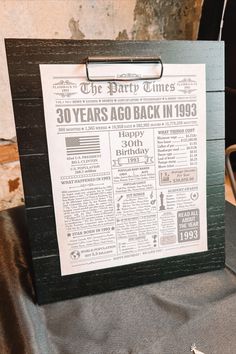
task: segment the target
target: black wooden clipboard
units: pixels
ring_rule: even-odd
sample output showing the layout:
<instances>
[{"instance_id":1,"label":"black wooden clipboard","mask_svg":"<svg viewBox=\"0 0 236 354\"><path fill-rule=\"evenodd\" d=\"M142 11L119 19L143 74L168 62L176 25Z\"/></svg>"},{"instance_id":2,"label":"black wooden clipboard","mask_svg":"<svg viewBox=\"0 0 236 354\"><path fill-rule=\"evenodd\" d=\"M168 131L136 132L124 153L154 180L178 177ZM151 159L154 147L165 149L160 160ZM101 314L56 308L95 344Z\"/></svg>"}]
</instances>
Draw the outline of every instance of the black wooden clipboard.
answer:
<instances>
[{"instance_id":1,"label":"black wooden clipboard","mask_svg":"<svg viewBox=\"0 0 236 354\"><path fill-rule=\"evenodd\" d=\"M37 301L40 304L130 287L217 269L224 267L224 58L224 50L222 42L208 42L172 41L168 42L114 41L37 40L28 39L6 39L6 48L13 104L22 172L29 232L29 237L32 253ZM152 261L139 263L62 277L60 272L58 248L51 186L43 108L42 92L39 69L39 64L73 64L84 63L89 56L101 56L101 52L103 57L157 57L161 56L163 64L168 63L178 63L189 64L206 63L207 131L207 206L208 228L208 251L206 252L168 258Z\"/></svg>"}]
</instances>

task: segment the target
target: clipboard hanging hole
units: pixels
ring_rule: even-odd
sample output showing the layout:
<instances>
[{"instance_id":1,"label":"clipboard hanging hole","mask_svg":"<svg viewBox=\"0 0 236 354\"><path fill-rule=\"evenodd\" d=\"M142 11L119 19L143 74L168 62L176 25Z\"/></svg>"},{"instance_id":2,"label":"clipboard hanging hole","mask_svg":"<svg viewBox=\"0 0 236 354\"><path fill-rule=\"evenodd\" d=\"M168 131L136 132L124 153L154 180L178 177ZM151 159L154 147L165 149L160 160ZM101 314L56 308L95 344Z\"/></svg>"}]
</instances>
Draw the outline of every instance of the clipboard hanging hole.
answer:
<instances>
[{"instance_id":1,"label":"clipboard hanging hole","mask_svg":"<svg viewBox=\"0 0 236 354\"><path fill-rule=\"evenodd\" d=\"M162 61L160 57L88 57L85 62L86 66L86 73L88 81L124 81L147 80L159 80L163 75L163 65Z\"/></svg>"}]
</instances>

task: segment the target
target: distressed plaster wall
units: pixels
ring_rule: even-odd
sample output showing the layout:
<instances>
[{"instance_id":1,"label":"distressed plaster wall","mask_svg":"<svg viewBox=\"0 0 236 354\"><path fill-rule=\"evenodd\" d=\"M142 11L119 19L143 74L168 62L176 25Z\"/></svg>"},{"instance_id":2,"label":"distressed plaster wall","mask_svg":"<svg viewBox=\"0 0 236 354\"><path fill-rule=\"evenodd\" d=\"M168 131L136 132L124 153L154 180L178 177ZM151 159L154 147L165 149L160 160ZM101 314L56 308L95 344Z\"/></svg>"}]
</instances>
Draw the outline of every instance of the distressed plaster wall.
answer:
<instances>
[{"instance_id":1,"label":"distressed plaster wall","mask_svg":"<svg viewBox=\"0 0 236 354\"><path fill-rule=\"evenodd\" d=\"M128 39L133 40L137 39L148 40L158 39L162 40L173 39L196 39L201 12L202 0L0 0L0 95L1 99L0 110L0 144L15 136L15 131L10 92L4 44L4 38L51 38L94 39ZM0 209L22 203L22 186L20 182L12 203L9 195L9 190L1 182L0 187ZM7 167L0 163L0 176L6 175ZM8 205L1 203L2 199L9 200ZM18 174L20 177L20 169L18 163ZM8 165L11 171L12 166Z\"/></svg>"}]
</instances>

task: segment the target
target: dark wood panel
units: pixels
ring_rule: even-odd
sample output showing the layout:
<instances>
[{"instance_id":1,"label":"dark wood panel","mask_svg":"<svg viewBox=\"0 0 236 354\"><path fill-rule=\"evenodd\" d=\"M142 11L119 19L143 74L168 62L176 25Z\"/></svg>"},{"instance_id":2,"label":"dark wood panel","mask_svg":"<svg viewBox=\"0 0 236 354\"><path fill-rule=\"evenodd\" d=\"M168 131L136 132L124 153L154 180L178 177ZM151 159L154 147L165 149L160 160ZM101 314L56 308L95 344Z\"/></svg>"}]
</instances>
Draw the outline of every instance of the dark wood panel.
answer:
<instances>
[{"instance_id":1,"label":"dark wood panel","mask_svg":"<svg viewBox=\"0 0 236 354\"><path fill-rule=\"evenodd\" d=\"M208 245L209 249L213 249L218 247L218 245L224 245L225 217L224 219L225 207L225 193L224 182L222 185L212 186L207 187L207 214L208 236Z\"/></svg>"},{"instance_id":2,"label":"dark wood panel","mask_svg":"<svg viewBox=\"0 0 236 354\"><path fill-rule=\"evenodd\" d=\"M225 135L225 93L223 92L212 92L206 94L206 109L207 131L207 139L224 139Z\"/></svg>"},{"instance_id":3,"label":"dark wood panel","mask_svg":"<svg viewBox=\"0 0 236 354\"><path fill-rule=\"evenodd\" d=\"M48 156L44 154L37 154L39 155L24 156L20 156L21 169L22 171L25 202L26 206L33 207L49 205L53 205L51 184L51 180L49 168Z\"/></svg>"},{"instance_id":4,"label":"dark wood panel","mask_svg":"<svg viewBox=\"0 0 236 354\"><path fill-rule=\"evenodd\" d=\"M225 262L224 249L224 243L216 245L218 246L206 252L182 256L167 258L154 261L138 263L122 267L110 268L109 271L105 270L89 272L79 275L60 277L60 271L59 260L54 257L48 257L42 262L38 259L34 261L35 270L38 274L45 275L45 277L37 278L36 286L38 302L42 304L60 300L91 295L101 293L108 291L116 290L145 284L204 272L219 269L223 267ZM57 275L54 273L56 268Z\"/></svg>"},{"instance_id":5,"label":"dark wood panel","mask_svg":"<svg viewBox=\"0 0 236 354\"><path fill-rule=\"evenodd\" d=\"M17 132L20 151L27 211L30 239L34 264L38 302L43 303L81 296L138 285L211 270L224 267L224 108L224 73L223 57L224 53L223 43L215 42L187 42L175 41L169 42L93 41L11 39L6 41L6 45ZM52 197L51 192L51 184L48 160L39 66L40 63L82 63L87 56L102 55L107 56L154 56L161 55L163 63L206 63L207 111L207 192L208 244L209 250L205 252L152 261L61 277Z\"/></svg>"},{"instance_id":6,"label":"dark wood panel","mask_svg":"<svg viewBox=\"0 0 236 354\"><path fill-rule=\"evenodd\" d=\"M6 39L6 45L8 65L10 76L10 81L13 98L37 98L42 97L41 85L39 71L39 64L62 63L71 63L75 64L83 62L89 56L161 56L163 63L180 63L187 64L206 63L206 83L207 91L224 91L224 68L223 64L224 46L222 42L213 42L173 41L92 41L54 40Z\"/></svg>"},{"instance_id":7,"label":"dark wood panel","mask_svg":"<svg viewBox=\"0 0 236 354\"><path fill-rule=\"evenodd\" d=\"M224 159L225 141L223 140L213 140L207 142L207 167L206 165L207 171L207 185L213 185L220 184L224 183L224 165L225 157Z\"/></svg>"},{"instance_id":8,"label":"dark wood panel","mask_svg":"<svg viewBox=\"0 0 236 354\"><path fill-rule=\"evenodd\" d=\"M41 257L45 256L46 257L50 255L57 255L59 258L58 244L57 239L55 219L53 206L48 206L50 207L45 207L29 209L26 207L27 223L29 231L29 237L31 245L32 255L33 258Z\"/></svg>"}]
</instances>

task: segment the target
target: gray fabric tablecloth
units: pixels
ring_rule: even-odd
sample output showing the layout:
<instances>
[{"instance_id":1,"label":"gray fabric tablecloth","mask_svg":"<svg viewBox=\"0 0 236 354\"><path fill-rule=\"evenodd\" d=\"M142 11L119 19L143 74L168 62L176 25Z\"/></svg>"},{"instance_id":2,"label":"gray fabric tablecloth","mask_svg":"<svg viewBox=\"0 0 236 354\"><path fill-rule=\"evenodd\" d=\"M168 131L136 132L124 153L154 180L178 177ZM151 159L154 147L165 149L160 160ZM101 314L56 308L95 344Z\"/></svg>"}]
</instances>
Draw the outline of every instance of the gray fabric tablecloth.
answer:
<instances>
[{"instance_id":1,"label":"gray fabric tablecloth","mask_svg":"<svg viewBox=\"0 0 236 354\"><path fill-rule=\"evenodd\" d=\"M236 277L233 272L227 269L207 273L114 292L71 300L43 306L35 305L32 299L33 291L29 269L30 260L26 237L26 228L23 208L18 208L0 213L0 354L137 354L189 354L191 343L196 343L197 349L206 354L229 354L236 353ZM236 209L232 207L227 207L232 216L231 221L235 223ZM231 251L231 264L234 256ZM231 236L234 229L231 224Z\"/></svg>"}]
</instances>

